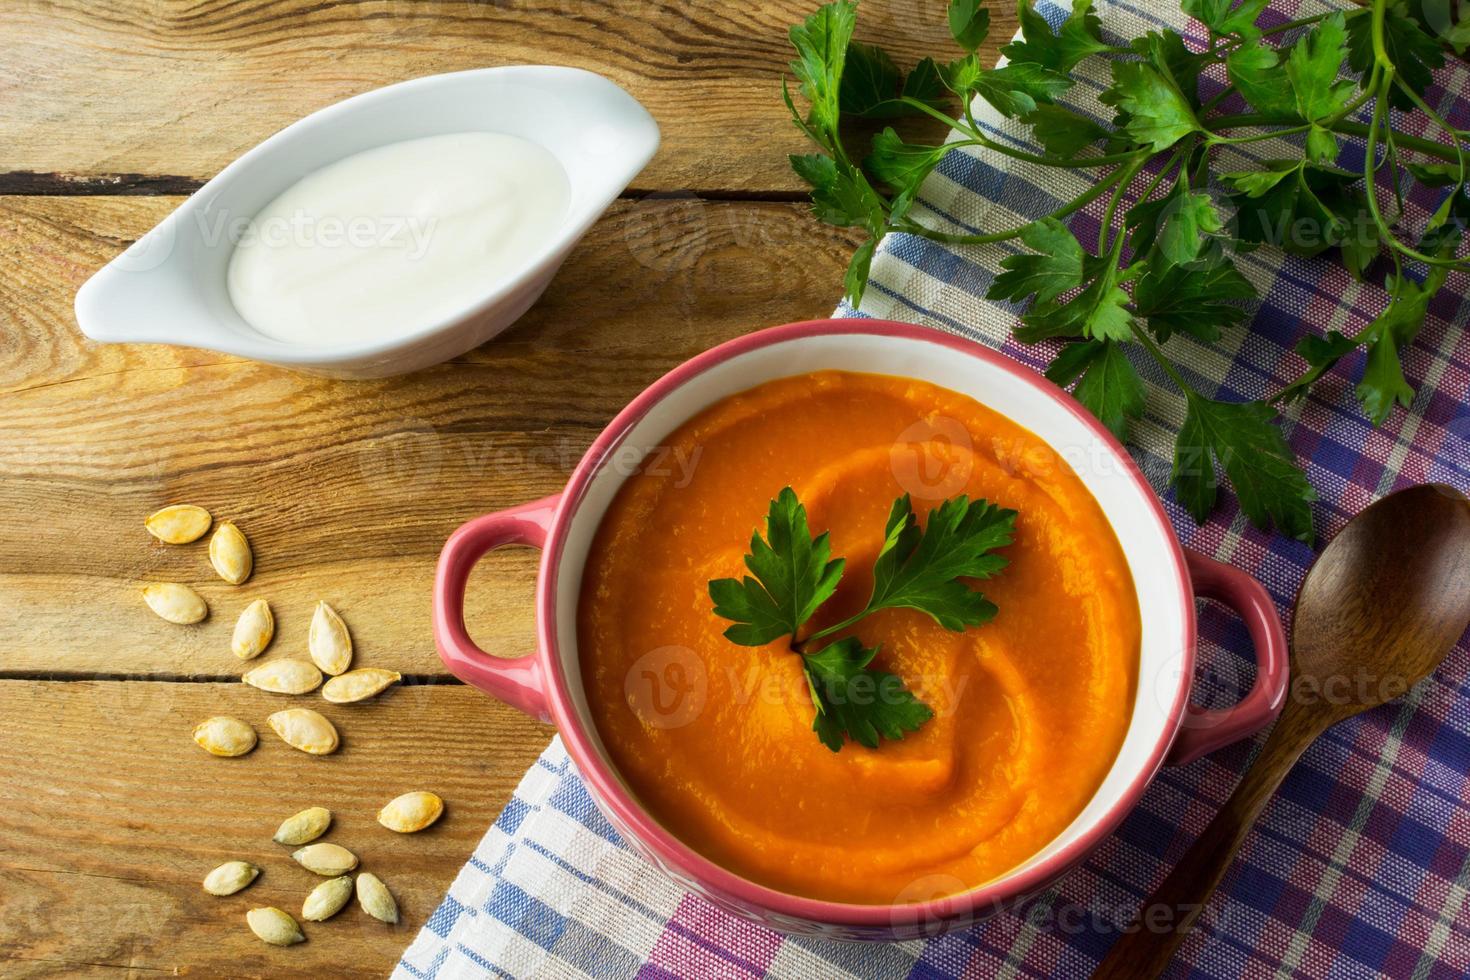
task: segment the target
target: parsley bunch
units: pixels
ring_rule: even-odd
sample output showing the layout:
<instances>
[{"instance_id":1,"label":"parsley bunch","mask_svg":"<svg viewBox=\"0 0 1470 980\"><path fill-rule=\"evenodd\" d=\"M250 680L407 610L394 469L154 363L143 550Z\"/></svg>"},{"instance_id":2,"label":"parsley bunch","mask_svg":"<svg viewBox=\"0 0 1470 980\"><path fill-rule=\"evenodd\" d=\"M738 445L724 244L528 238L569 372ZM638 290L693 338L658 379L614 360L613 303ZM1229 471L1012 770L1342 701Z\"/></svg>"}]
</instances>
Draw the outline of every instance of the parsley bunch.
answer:
<instances>
[{"instance_id":1,"label":"parsley bunch","mask_svg":"<svg viewBox=\"0 0 1470 980\"><path fill-rule=\"evenodd\" d=\"M803 637L800 630L835 591L845 568L845 558L831 559L829 533L811 536L806 510L789 486L770 503L764 540L755 530L744 562L752 575L709 581L715 614L733 622L724 635L739 646L762 646L788 635L801 660L816 714L812 728L824 744L836 753L847 736L870 748L877 748L879 736L898 740L933 717L931 709L914 697L897 676L869 668L879 647L866 648L857 637L847 636L813 650L819 641L848 628L878 609L909 608L927 613L943 627L957 632L988 622L997 612L995 605L961 579L985 579L996 575L1008 562L993 551L1012 542L1016 512L962 496L947 500L932 510L921 530L907 494L894 501L885 528L885 537L874 566L874 586L866 606L851 617Z\"/></svg>"},{"instance_id":2,"label":"parsley bunch","mask_svg":"<svg viewBox=\"0 0 1470 980\"><path fill-rule=\"evenodd\" d=\"M1303 17L1264 30L1256 25L1269 0L1181 0L1182 9L1209 29L1206 50L1192 52L1174 32L1150 32L1119 46L1104 39L1090 0L1078 0L1058 31L1020 0L1021 38L1001 48L1009 63L985 68L976 52L988 34L989 16L978 0L950 0L947 20L959 57L923 60L905 75L881 48L853 40L857 3L840 0L823 6L789 34L798 56L791 66L809 108L799 113L786 84L782 93L797 125L822 152L791 157L793 168L810 184L814 212L826 222L868 231L845 276L846 295L859 304L878 238L893 230L954 244L982 245L1017 239L1030 251L1005 258L988 296L1030 304L1015 332L1020 341L1064 340L1048 371L1123 440L1144 409L1145 387L1123 345L1140 347L1185 395L1186 414L1177 438L1171 480L1181 503L1202 522L1217 502L1217 465L1233 484L1243 512L1254 522L1312 542L1311 486L1275 423L1275 406L1299 399L1345 356L1367 349L1356 398L1375 425L1413 398L1399 355L1421 329L1429 301L1451 271L1470 266L1458 253L1470 210L1465 191L1468 131L1455 128L1421 97L1444 60L1441 40L1464 53L1470 28L1444 23L1447 6L1434 0L1373 0L1370 9ZM1175 333L1212 343L1248 317L1241 302L1257 295L1230 256L1266 243L1306 256L1335 249L1354 276L1383 275L1390 303L1379 317L1352 335L1306 336L1296 348L1308 367L1298 379L1262 401L1239 403L1212 400L1196 390L1163 350ZM971 146L1034 164L1097 172L1089 189L1054 212L1020 227L976 234L955 234L929 228L910 214L920 183L947 153ZM907 142L890 126L873 138L870 154L856 161L843 143L842 124L853 119L886 119L908 114L933 116L959 135L939 146ZM1089 57L1110 60L1111 83L1099 98L1116 113L1108 126L1054 101L1074 84L1070 72ZM1028 127L1042 153L1026 152L992 139L977 123L970 107L976 97ZM1295 148L1289 157L1231 171L1218 158L1229 147L1283 137ZM1404 234L1406 184L1443 188L1440 206L1411 240ZM1102 198L1105 213L1094 251L1078 241L1062 220ZM1448 142L1413 135L1392 125L1395 112L1416 114ZM1337 165L1343 135L1366 140L1362 165L1350 171ZM1125 193L1139 174L1149 175L1142 196L1125 208Z\"/></svg>"}]
</instances>

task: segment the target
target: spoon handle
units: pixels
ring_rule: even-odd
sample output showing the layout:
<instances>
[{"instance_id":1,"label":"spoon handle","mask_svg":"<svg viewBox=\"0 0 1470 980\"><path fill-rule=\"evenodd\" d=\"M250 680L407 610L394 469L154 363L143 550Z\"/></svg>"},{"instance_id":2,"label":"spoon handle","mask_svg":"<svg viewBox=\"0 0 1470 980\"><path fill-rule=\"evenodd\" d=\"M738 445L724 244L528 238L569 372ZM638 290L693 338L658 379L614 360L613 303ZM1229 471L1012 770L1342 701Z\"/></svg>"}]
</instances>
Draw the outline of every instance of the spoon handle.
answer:
<instances>
[{"instance_id":1,"label":"spoon handle","mask_svg":"<svg viewBox=\"0 0 1470 980\"><path fill-rule=\"evenodd\" d=\"M1161 975L1180 945L1193 929L1194 923L1233 861L1234 856L1265 805L1303 751L1322 730L1321 720L1297 702L1289 701L1258 756L1228 800L1136 916L1094 972L1092 980L1130 980Z\"/></svg>"}]
</instances>

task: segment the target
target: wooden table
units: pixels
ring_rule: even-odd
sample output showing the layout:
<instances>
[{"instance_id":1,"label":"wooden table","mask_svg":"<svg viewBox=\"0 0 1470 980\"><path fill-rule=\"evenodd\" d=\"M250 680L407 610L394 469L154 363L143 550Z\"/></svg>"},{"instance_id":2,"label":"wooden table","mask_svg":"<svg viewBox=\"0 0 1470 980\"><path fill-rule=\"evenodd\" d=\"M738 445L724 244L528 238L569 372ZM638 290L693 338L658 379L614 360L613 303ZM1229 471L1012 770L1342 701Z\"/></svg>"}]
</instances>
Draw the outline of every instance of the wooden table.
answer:
<instances>
[{"instance_id":1,"label":"wooden table","mask_svg":"<svg viewBox=\"0 0 1470 980\"><path fill-rule=\"evenodd\" d=\"M814 221L784 157L803 148L779 100L789 27L813 6L807 2L501 0L486 2L3 0L0 20L0 494L0 974L382 975L392 967L552 732L446 676L429 637L429 584L443 539L467 517L557 491L597 431L639 390L691 354L762 326L827 314L835 304L853 236ZM645 103L664 131L661 152L577 249L537 307L506 334L461 359L412 376L373 382L324 381L205 351L156 346L101 346L83 340L71 311L79 284L234 157L295 118L349 95L414 76L490 65L539 62L582 66L607 75ZM402 670L405 684L375 703L323 708L343 732L341 752L315 759L284 746L264 723L287 700L243 686L228 643L235 616L253 597L268 597L279 621L272 655L301 654L314 601L328 599L351 624L361 664ZM330 838L351 847L397 893L404 921L390 928L351 908L290 950L267 947L246 931L244 911L268 903L296 912L314 880L269 839L280 819L310 804L338 814ZM472 577L469 623L481 646L512 656L530 650L534 552L509 551L490 556ZM170 502L194 502L244 528L256 550L255 576L236 589L211 574L203 545L164 547L144 533L143 516ZM942 0L864 0L859 37L888 42L903 63L948 47ZM211 604L211 618L192 628L167 625L144 608L137 587L146 579L192 582ZM424 787L448 801L448 816L426 833L402 838L377 826L373 815L393 795ZM242 716L263 732L259 748L242 759L213 759L192 744L192 726L217 712ZM239 896L213 899L198 884L209 868L234 857L261 864L263 877ZM1009 37L1012 14L996 12L993 37Z\"/></svg>"}]
</instances>

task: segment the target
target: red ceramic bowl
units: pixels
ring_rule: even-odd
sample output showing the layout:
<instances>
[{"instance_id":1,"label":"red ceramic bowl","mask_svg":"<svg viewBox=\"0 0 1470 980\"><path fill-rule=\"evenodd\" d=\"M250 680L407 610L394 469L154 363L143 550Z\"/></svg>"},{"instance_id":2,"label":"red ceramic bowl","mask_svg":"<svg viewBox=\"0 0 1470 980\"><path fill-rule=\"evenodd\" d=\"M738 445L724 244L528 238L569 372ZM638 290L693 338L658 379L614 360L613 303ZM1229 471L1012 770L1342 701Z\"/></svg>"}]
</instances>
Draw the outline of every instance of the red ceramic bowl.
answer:
<instances>
[{"instance_id":1,"label":"red ceramic bowl","mask_svg":"<svg viewBox=\"0 0 1470 980\"><path fill-rule=\"evenodd\" d=\"M748 335L701 354L667 374L634 399L594 441L561 494L474 519L452 534L441 554L434 591L434 636L445 665L459 678L542 720L554 722L592 797L628 843L678 882L728 910L785 932L857 939L910 938L964 926L1046 888L1102 842L1136 804L1161 764L1179 765L1260 729L1278 714L1285 695L1287 645L1273 603L1258 582L1218 561L1181 549L1156 496L1120 443L1070 396L1033 372L977 344L926 328L893 322L847 318L791 324ZM1143 626L1138 690L1130 725L1116 761L1092 801L1064 832L1021 866L976 888L952 894L949 882L922 880L889 905L844 904L783 893L750 881L706 859L663 827L641 804L612 766L588 713L577 651L576 613L582 571L593 535L621 483L670 432L700 411L723 398L773 379L824 369L872 372L918 378L969 396L1024 425L1058 451L1084 481L1118 533L1140 600ZM467 577L480 556L506 543L543 549L536 594L537 650L517 659L494 658L476 647L464 628L463 605ZM1195 595L1221 599L1245 618L1259 662L1253 688L1236 707L1217 712L1189 706L1196 645Z\"/></svg>"}]
</instances>

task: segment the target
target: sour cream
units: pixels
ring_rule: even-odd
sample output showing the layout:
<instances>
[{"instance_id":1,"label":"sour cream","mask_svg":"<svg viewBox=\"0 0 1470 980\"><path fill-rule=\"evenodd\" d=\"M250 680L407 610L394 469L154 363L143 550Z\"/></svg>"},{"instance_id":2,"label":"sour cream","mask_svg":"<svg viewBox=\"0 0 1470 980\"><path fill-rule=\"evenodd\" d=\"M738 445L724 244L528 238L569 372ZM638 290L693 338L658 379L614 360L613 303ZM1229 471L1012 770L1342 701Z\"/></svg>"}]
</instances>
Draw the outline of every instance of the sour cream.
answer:
<instances>
[{"instance_id":1,"label":"sour cream","mask_svg":"<svg viewBox=\"0 0 1470 980\"><path fill-rule=\"evenodd\" d=\"M527 266L560 229L567 213L570 184L556 157L538 144L506 134L467 132L403 141L358 153L319 169L298 181L262 209L245 228L230 259L227 278L229 296L238 313L257 331L282 342L312 346L368 342L400 337L461 313Z\"/></svg>"}]
</instances>

